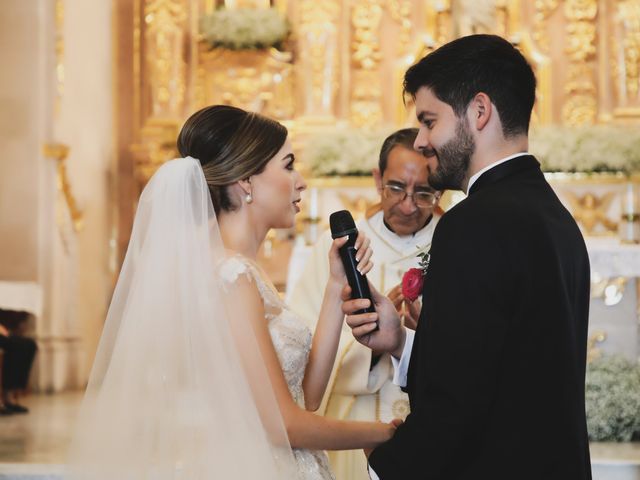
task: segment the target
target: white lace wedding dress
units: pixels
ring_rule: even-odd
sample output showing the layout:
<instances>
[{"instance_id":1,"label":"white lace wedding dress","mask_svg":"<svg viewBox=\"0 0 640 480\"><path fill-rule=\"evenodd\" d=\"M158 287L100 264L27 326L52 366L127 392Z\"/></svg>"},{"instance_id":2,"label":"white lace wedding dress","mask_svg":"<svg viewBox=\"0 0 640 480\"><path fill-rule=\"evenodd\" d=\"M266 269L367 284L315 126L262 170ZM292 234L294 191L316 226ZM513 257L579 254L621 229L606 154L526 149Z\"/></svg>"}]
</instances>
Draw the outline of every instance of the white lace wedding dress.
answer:
<instances>
[{"instance_id":1,"label":"white lace wedding dress","mask_svg":"<svg viewBox=\"0 0 640 480\"><path fill-rule=\"evenodd\" d=\"M292 312L281 299L275 288L257 264L243 256L236 254L224 260L221 266L220 274L224 281L231 283L235 282L240 275L248 275L258 288L264 304L265 316L273 343L292 397L297 404L304 408L304 393L302 387L302 382L312 342L312 333L298 316ZM326 454L321 451L294 448L293 452L297 465L300 478L306 480L333 480L335 476L331 472Z\"/></svg>"}]
</instances>

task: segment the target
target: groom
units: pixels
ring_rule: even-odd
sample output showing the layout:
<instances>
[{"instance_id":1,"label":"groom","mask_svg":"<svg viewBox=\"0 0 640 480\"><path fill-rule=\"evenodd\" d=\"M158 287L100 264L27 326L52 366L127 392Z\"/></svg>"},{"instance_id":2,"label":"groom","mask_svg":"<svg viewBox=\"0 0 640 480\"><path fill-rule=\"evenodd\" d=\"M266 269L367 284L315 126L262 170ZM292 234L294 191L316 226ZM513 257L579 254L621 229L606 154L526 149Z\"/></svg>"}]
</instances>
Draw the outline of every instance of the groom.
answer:
<instances>
[{"instance_id":1,"label":"groom","mask_svg":"<svg viewBox=\"0 0 640 480\"><path fill-rule=\"evenodd\" d=\"M535 77L530 66L519 51L499 36L475 35L454 40L424 58L405 73L405 91L414 97L420 128L414 147L427 157L430 183L435 189L463 189L469 196L443 216L435 231L423 291L423 306L416 334L401 327L397 312L389 300L374 291L375 314L356 314L369 300L348 300L348 286L343 293L343 310L357 340L378 352L390 352L394 358L395 381L408 392L412 411L393 439L373 450L369 457L370 473L373 479L580 480L591 478L584 404L584 385L590 281L590 272L585 243L575 222L546 181L535 158L527 153L529 123L535 96Z\"/></svg>"}]
</instances>

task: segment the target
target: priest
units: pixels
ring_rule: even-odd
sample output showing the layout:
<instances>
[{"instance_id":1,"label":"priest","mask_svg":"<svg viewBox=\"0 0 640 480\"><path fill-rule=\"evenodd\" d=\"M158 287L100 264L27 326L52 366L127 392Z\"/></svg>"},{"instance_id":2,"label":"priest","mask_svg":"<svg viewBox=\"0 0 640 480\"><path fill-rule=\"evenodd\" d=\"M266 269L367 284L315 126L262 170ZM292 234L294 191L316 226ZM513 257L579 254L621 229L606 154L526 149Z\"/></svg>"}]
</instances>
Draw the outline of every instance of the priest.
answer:
<instances>
[{"instance_id":1,"label":"priest","mask_svg":"<svg viewBox=\"0 0 640 480\"><path fill-rule=\"evenodd\" d=\"M415 328L421 307L419 299L412 301L403 297L401 285L402 276L408 269L419 267L419 255L429 250L434 229L441 213L438 203L441 193L429 187L426 158L412 147L418 130L410 128L400 130L387 137L381 149L378 167L372 171L380 198L380 204L373 207L357 225L358 229L365 232L370 240L374 255L374 267L366 276L378 290L387 294L403 317L406 327ZM404 418L409 412L408 397L392 382L393 368L388 354L378 355L354 340L351 330L345 326L341 338L335 366L319 413L338 419L387 422L395 418ZM326 231L318 240L311 253L298 282L290 287L289 304L314 330L321 306L323 289L329 275L327 257L331 242L330 232ZM337 480L368 480L366 459L361 451L329 452L330 458Z\"/></svg>"}]
</instances>

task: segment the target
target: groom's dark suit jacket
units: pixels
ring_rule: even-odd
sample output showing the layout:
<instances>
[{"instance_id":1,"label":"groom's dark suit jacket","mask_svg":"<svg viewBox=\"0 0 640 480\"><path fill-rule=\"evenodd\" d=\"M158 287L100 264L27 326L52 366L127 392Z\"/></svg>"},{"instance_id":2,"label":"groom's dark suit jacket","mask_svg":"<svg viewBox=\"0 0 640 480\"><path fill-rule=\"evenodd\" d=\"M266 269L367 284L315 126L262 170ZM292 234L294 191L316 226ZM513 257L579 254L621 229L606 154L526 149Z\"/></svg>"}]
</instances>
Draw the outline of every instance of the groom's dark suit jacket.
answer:
<instances>
[{"instance_id":1,"label":"groom's dark suit jacket","mask_svg":"<svg viewBox=\"0 0 640 480\"><path fill-rule=\"evenodd\" d=\"M392 440L375 449L368 460L381 479L480 480L582 480L591 478L584 401L584 387L590 284L590 267L584 240L575 222L546 181L534 156L520 156L484 172L472 187L469 197L444 214L435 231L423 293L423 306L411 356L406 390L410 395L411 413Z\"/></svg>"}]
</instances>

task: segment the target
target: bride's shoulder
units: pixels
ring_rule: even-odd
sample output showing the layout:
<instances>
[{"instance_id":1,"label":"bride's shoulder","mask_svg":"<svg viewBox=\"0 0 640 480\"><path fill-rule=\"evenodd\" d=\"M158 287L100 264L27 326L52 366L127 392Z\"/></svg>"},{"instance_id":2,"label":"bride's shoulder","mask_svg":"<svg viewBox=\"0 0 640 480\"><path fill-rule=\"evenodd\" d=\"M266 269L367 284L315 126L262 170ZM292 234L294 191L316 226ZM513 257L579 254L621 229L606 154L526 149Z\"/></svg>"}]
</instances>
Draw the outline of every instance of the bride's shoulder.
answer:
<instances>
[{"instance_id":1,"label":"bride's shoulder","mask_svg":"<svg viewBox=\"0 0 640 480\"><path fill-rule=\"evenodd\" d=\"M222 280L227 283L235 283L240 277L249 277L249 279L255 277L256 273L255 268L251 261L242 255L231 251L227 251L225 256L218 265L218 272Z\"/></svg>"},{"instance_id":2,"label":"bride's shoulder","mask_svg":"<svg viewBox=\"0 0 640 480\"><path fill-rule=\"evenodd\" d=\"M227 292L232 292L244 299L253 298L259 298L262 303L266 306L282 308L282 304L277 292L265 275L261 268L252 260L236 252L231 252L227 251L227 255L218 265L218 273Z\"/></svg>"}]
</instances>

